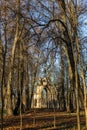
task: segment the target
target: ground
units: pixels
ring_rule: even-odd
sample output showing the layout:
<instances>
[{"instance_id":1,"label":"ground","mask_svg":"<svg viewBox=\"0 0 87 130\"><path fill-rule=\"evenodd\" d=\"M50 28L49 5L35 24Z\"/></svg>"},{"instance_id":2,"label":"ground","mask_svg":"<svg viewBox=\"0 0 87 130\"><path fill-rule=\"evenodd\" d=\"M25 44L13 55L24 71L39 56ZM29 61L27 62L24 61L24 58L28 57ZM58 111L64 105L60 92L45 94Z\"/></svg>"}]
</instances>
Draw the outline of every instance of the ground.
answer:
<instances>
[{"instance_id":1,"label":"ground","mask_svg":"<svg viewBox=\"0 0 87 130\"><path fill-rule=\"evenodd\" d=\"M55 113L53 110L49 110L42 109L38 110L35 110L29 111L25 114L22 115L22 122L23 130L77 130L77 126L76 113L74 113L60 112L56 110ZM5 116L4 119L4 130L19 130L20 126L20 116ZM85 123L84 118L84 114L85 113L81 112L81 124L82 130L87 130L85 129L84 129ZM54 119L55 121L55 129L54 126Z\"/></svg>"}]
</instances>

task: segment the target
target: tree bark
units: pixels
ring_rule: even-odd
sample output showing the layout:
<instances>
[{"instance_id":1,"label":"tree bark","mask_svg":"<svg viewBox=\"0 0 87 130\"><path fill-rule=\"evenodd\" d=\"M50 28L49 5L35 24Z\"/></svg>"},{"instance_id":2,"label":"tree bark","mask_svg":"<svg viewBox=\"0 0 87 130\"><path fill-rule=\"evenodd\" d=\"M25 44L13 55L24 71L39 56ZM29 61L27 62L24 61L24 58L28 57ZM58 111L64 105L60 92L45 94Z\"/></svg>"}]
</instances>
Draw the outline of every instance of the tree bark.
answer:
<instances>
[{"instance_id":1,"label":"tree bark","mask_svg":"<svg viewBox=\"0 0 87 130\"><path fill-rule=\"evenodd\" d=\"M75 78L76 90L76 97L77 109L77 124L78 128L77 126L78 130L81 130L80 123L80 114L79 101L79 90L78 81L78 77L77 66L75 66Z\"/></svg>"},{"instance_id":2,"label":"tree bark","mask_svg":"<svg viewBox=\"0 0 87 130\"><path fill-rule=\"evenodd\" d=\"M14 41L11 53L11 58L10 65L8 78L7 87L7 95L6 93L7 100L7 104L6 105L7 109L7 113L8 115L12 115L12 111L11 100L11 84L12 76L12 72L14 60L15 51L17 42L18 42L20 34L19 33L19 26L20 16L19 12L20 14L20 0L16 1L18 2L18 7L17 20L16 30L15 34Z\"/></svg>"}]
</instances>

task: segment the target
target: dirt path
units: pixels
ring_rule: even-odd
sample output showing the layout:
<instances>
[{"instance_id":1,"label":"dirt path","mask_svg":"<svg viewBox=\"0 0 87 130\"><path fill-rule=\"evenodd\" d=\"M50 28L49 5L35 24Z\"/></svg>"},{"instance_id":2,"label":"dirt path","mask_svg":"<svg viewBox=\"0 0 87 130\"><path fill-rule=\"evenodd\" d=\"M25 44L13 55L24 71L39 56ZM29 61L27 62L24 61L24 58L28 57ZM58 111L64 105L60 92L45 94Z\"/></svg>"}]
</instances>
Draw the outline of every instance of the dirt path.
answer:
<instances>
[{"instance_id":1,"label":"dirt path","mask_svg":"<svg viewBox=\"0 0 87 130\"><path fill-rule=\"evenodd\" d=\"M50 111L46 112L41 111L39 112L30 112L26 114L22 115L22 119L23 125L22 123L23 127L23 130L45 130L49 128L49 127L53 130L55 129L51 128L54 126L54 112L48 112ZM74 113L70 114L65 112L66 113L62 112L57 112L55 113L56 117L56 125L57 129L55 130L73 130L71 129L76 127L77 120L76 122L76 114ZM5 117L4 120L4 130L19 130L20 126L20 117L18 116L12 116L8 117ZM84 117L82 113L81 114L81 126L84 126L85 122L84 121Z\"/></svg>"}]
</instances>

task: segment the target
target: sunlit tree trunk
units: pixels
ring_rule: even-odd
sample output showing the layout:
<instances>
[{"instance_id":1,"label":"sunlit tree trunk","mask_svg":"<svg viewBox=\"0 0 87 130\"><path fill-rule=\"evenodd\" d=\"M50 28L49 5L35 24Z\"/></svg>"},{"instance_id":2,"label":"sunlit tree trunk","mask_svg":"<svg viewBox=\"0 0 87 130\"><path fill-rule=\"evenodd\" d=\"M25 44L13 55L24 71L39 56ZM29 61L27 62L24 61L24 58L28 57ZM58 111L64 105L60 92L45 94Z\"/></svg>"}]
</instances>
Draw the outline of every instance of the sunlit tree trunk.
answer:
<instances>
[{"instance_id":1,"label":"sunlit tree trunk","mask_svg":"<svg viewBox=\"0 0 87 130\"><path fill-rule=\"evenodd\" d=\"M30 101L29 96L30 96L29 93L29 79L30 75L29 74L28 61L28 55L26 58L26 65L25 63L26 69L26 79L25 83L26 87L26 109L29 110L29 99Z\"/></svg>"},{"instance_id":2,"label":"sunlit tree trunk","mask_svg":"<svg viewBox=\"0 0 87 130\"><path fill-rule=\"evenodd\" d=\"M86 83L84 74L82 70L80 72L83 82L84 94L84 104L85 116L86 126L87 128L87 94Z\"/></svg>"},{"instance_id":3,"label":"sunlit tree trunk","mask_svg":"<svg viewBox=\"0 0 87 130\"><path fill-rule=\"evenodd\" d=\"M81 63L81 59L79 45L80 45L77 34L76 37L76 43L77 51L78 55L77 53L78 58L76 59L78 59L78 63L80 67L79 70L80 68L80 76L82 79L83 86L84 92L84 104L85 116L86 126L87 128L87 96L86 83L84 74Z\"/></svg>"},{"instance_id":4,"label":"sunlit tree trunk","mask_svg":"<svg viewBox=\"0 0 87 130\"><path fill-rule=\"evenodd\" d=\"M12 115L12 111L11 100L11 86L12 74L12 70L14 61L14 57L15 53L16 45L19 39L19 23L20 15L19 17L20 13L19 15L20 7L19 3L20 5L20 0L16 1L18 2L18 8L17 21L16 30L14 40L13 46L12 47L11 56L9 70L8 80L7 87L7 95L6 93L7 102L6 106L7 112L8 115Z\"/></svg>"},{"instance_id":5,"label":"sunlit tree trunk","mask_svg":"<svg viewBox=\"0 0 87 130\"><path fill-rule=\"evenodd\" d=\"M80 113L79 100L79 91L78 80L78 76L77 67L77 63L76 61L75 70L75 79L76 91L76 98L77 110L77 122L78 130L82 129L81 128L80 125Z\"/></svg>"},{"instance_id":6,"label":"sunlit tree trunk","mask_svg":"<svg viewBox=\"0 0 87 130\"><path fill-rule=\"evenodd\" d=\"M20 130L22 130L22 110L24 113L25 109L24 111L25 107L24 109L25 106L23 105L27 105L23 103L23 100L25 99L22 99L26 97L24 97L23 96L23 92L24 86L24 62L22 54L20 55L22 56L21 63L21 67L20 71L21 69L20 78ZM26 96L25 93L24 91L24 95Z\"/></svg>"}]
</instances>

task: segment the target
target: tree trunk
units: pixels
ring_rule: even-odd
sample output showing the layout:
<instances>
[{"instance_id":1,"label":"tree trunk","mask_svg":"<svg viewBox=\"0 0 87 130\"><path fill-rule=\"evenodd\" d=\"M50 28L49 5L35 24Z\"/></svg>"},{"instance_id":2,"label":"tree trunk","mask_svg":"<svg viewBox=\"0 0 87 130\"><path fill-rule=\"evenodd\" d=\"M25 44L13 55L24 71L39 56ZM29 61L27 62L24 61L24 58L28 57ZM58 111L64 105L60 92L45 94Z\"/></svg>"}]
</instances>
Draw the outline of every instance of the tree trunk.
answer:
<instances>
[{"instance_id":1,"label":"tree trunk","mask_svg":"<svg viewBox=\"0 0 87 130\"><path fill-rule=\"evenodd\" d=\"M68 56L71 55L70 52L69 48L67 51L67 49L64 45L63 48L63 49L67 58L68 64L68 71L69 79L67 79L71 81L67 83L71 84L70 85L70 87L68 91L68 105L69 103L68 111L72 111L73 112L74 111L73 100L74 91L75 81L75 72L73 67L75 66L73 65L72 66L70 65L75 63L73 62L75 61L71 62L69 61L72 60L73 56ZM69 51L68 52L68 50L69 50ZM72 52L71 51L71 53L72 53Z\"/></svg>"},{"instance_id":2,"label":"tree trunk","mask_svg":"<svg viewBox=\"0 0 87 130\"><path fill-rule=\"evenodd\" d=\"M16 1L18 2L18 7L17 20L16 31L14 39L14 41L11 54L11 58L9 70L8 80L7 85L7 95L6 93L7 100L7 104L6 105L7 109L7 113L8 115L12 115L12 111L11 100L11 87L12 73L13 65L14 61L14 57L15 53L16 45L19 39L19 34L20 36L19 31L19 24L20 26L19 22L20 18L20 13L19 15L20 11L20 0Z\"/></svg>"},{"instance_id":3,"label":"tree trunk","mask_svg":"<svg viewBox=\"0 0 87 130\"><path fill-rule=\"evenodd\" d=\"M76 97L77 109L77 122L78 130L80 130L81 129L80 124L80 114L79 101L79 91L78 80L77 67L75 67L75 77L76 81L75 79L76 87Z\"/></svg>"},{"instance_id":4,"label":"tree trunk","mask_svg":"<svg viewBox=\"0 0 87 130\"><path fill-rule=\"evenodd\" d=\"M11 85L12 73L12 69L14 60L14 56L16 45L18 38L17 34L18 36L18 32L17 30L15 37L13 45L12 50L11 60L9 73L8 78L7 88L7 92L6 96L7 98L7 102L6 106L7 112L8 115L12 115L12 110L11 106L12 108L11 103Z\"/></svg>"}]
</instances>

